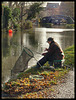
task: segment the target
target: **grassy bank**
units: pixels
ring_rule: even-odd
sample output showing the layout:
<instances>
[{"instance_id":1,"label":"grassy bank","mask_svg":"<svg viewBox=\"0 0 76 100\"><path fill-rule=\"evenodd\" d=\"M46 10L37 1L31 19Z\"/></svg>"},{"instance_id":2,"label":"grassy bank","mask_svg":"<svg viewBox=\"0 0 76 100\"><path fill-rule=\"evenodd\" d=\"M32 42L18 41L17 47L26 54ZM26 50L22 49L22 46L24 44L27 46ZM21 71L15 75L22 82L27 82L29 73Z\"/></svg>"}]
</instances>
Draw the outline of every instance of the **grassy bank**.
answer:
<instances>
[{"instance_id":1,"label":"grassy bank","mask_svg":"<svg viewBox=\"0 0 76 100\"><path fill-rule=\"evenodd\" d=\"M49 69L42 69L44 68L37 69L33 67L32 67L28 69L24 72L19 74L17 79L11 80L9 82L5 83L5 85L3 91L8 94L11 96L9 97L22 98L43 98L43 97L42 93L37 94L38 91L43 90L44 90L45 93L45 90L43 89L50 88L50 90L53 91L51 88L51 86L56 85L57 85L59 81L59 79L61 83L63 76L64 78L67 73L68 73L69 69L67 70L66 68L62 69L64 68L59 68L55 69L55 72L54 72L48 68ZM72 46L68 48L64 51L65 55L65 58L66 62L65 63L69 65L72 65L70 64L75 65L72 63L74 63L73 59L74 60L73 56L74 58L73 54L74 56L74 46ZM45 78L41 80L35 79L31 79L30 80L29 75L35 75L33 74L38 75L40 75L44 77ZM48 63L44 64L48 67L49 67L49 64ZM69 61L72 55L71 63L68 61L68 59Z\"/></svg>"},{"instance_id":2,"label":"grassy bank","mask_svg":"<svg viewBox=\"0 0 76 100\"><path fill-rule=\"evenodd\" d=\"M75 52L75 50L74 45L69 47L64 50L65 58L65 64L70 66L74 67L75 59L74 60L75 56L74 58Z\"/></svg>"}]
</instances>

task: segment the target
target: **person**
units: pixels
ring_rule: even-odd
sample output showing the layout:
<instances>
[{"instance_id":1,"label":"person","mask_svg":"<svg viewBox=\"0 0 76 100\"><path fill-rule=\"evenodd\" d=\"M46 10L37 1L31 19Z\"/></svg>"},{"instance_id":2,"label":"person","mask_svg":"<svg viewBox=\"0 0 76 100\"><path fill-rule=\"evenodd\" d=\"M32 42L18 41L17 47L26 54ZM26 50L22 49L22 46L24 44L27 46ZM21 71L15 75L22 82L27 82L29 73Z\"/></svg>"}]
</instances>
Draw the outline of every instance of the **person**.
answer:
<instances>
[{"instance_id":1,"label":"person","mask_svg":"<svg viewBox=\"0 0 76 100\"><path fill-rule=\"evenodd\" d=\"M58 45L58 43L56 43L52 37L50 37L47 39L47 41L49 45L49 48L47 49L46 47L45 51L48 51L47 52L42 54L44 57L38 61L36 67L35 68L39 68L42 66L48 61L49 62L50 66L53 66L54 63L54 66L56 68L60 66L61 67L62 66L62 62L61 61L62 59L64 59L64 54L62 48ZM56 62L54 61L58 61L59 63ZM60 61L60 62L59 61Z\"/></svg>"}]
</instances>

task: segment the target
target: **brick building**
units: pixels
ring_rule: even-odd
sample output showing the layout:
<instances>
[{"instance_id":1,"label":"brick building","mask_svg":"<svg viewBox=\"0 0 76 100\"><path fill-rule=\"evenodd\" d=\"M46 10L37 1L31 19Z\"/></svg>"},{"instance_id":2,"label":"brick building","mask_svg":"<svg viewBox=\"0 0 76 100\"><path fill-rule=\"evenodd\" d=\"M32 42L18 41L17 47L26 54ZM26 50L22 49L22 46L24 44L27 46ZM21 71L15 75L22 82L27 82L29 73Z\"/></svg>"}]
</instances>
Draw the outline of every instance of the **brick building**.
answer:
<instances>
[{"instance_id":1,"label":"brick building","mask_svg":"<svg viewBox=\"0 0 76 100\"><path fill-rule=\"evenodd\" d=\"M47 3L46 10L48 12L46 12L48 16L55 15L59 15L59 7L60 7L59 3Z\"/></svg>"},{"instance_id":2,"label":"brick building","mask_svg":"<svg viewBox=\"0 0 76 100\"><path fill-rule=\"evenodd\" d=\"M60 14L66 15L72 17L74 20L75 14L75 3L76 2L72 1L63 2L65 1L61 2L60 9Z\"/></svg>"}]
</instances>

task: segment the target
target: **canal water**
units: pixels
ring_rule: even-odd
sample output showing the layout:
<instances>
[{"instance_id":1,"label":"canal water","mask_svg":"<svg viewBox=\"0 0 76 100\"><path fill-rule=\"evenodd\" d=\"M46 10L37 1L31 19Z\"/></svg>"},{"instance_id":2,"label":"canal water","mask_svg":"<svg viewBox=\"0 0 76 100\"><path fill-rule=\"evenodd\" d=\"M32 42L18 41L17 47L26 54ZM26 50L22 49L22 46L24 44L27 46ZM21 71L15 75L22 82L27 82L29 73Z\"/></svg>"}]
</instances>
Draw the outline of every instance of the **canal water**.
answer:
<instances>
[{"instance_id":1,"label":"canal water","mask_svg":"<svg viewBox=\"0 0 76 100\"><path fill-rule=\"evenodd\" d=\"M9 79L11 75L11 70L14 66L18 58L21 54L23 47L25 47L25 46L31 50L32 50L32 52L34 53L34 57L37 59L32 58L29 62L28 65L28 67L30 67L36 64L39 59L43 57L41 54L44 52L45 48L48 48L49 46L47 42L46 42L49 37L53 37L54 39L60 46L63 50L69 46L73 45L74 43L74 29L61 29L57 28L59 29L55 28L35 28L31 30L29 30L17 31L9 34L8 32L3 32L2 35L2 74L1 72L2 76L1 74L2 79L2 83L7 82Z\"/></svg>"}]
</instances>

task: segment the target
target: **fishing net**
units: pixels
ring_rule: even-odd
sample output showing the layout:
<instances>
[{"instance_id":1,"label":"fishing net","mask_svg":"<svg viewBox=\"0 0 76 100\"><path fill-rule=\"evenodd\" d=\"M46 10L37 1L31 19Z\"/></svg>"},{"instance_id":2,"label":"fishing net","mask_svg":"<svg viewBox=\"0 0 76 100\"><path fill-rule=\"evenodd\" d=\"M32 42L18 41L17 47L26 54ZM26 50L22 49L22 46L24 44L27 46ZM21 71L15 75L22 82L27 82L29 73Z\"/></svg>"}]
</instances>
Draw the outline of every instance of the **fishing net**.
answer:
<instances>
[{"instance_id":1,"label":"fishing net","mask_svg":"<svg viewBox=\"0 0 76 100\"><path fill-rule=\"evenodd\" d=\"M15 64L11 71L11 76L18 73L22 72L28 68L28 63L31 58L35 56L34 55L32 51L26 47L24 47L21 54Z\"/></svg>"}]
</instances>

